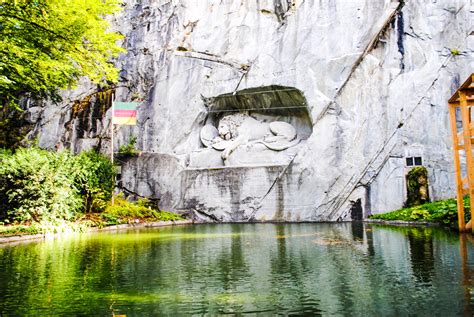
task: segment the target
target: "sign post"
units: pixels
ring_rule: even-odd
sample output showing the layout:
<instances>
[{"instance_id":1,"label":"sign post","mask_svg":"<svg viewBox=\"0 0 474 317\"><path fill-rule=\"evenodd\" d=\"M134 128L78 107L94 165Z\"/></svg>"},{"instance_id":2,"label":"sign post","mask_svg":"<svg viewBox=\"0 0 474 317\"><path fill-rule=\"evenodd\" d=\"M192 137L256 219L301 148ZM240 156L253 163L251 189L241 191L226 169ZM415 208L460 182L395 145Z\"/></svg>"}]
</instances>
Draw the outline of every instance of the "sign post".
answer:
<instances>
[{"instance_id":1,"label":"sign post","mask_svg":"<svg viewBox=\"0 0 474 317\"><path fill-rule=\"evenodd\" d=\"M111 125L110 123L111 129L111 157L110 157L113 169L115 168L114 165L114 125L113 121L114 111L114 102L112 99L112 112ZM114 192L113 194L115 187L115 170L113 173L113 177L112 182L113 180L113 185L111 201L112 207L114 204Z\"/></svg>"},{"instance_id":2,"label":"sign post","mask_svg":"<svg viewBox=\"0 0 474 317\"><path fill-rule=\"evenodd\" d=\"M111 159L112 165L114 162L114 125L136 125L137 121L137 106L140 104L136 102L118 102L112 101L112 108L111 131ZM114 206L114 196L112 192L112 198L111 202ZM115 189L115 177L114 175L113 185Z\"/></svg>"}]
</instances>

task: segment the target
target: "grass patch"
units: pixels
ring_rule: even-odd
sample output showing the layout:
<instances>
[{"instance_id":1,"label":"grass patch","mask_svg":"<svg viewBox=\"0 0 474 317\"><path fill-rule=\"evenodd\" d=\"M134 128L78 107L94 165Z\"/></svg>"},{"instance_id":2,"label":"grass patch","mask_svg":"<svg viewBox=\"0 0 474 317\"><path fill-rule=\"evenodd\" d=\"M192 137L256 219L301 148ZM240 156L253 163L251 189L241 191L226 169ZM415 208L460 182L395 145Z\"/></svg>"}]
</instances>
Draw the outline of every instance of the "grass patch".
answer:
<instances>
[{"instance_id":1,"label":"grass patch","mask_svg":"<svg viewBox=\"0 0 474 317\"><path fill-rule=\"evenodd\" d=\"M62 221L48 222L44 221L42 222L35 222L24 224L0 225L0 236L27 235L53 233L76 232L83 232L92 225L88 223L84 222L74 222Z\"/></svg>"},{"instance_id":2,"label":"grass patch","mask_svg":"<svg viewBox=\"0 0 474 317\"><path fill-rule=\"evenodd\" d=\"M0 236L20 235L35 234L41 233L39 232L37 227L35 226L21 225L11 225L7 226L0 226Z\"/></svg>"},{"instance_id":3,"label":"grass patch","mask_svg":"<svg viewBox=\"0 0 474 317\"><path fill-rule=\"evenodd\" d=\"M373 215L369 217L370 219L391 220L414 221L431 222L456 227L458 222L456 199L446 199L448 200L443 200L412 207L404 208L394 211L386 213ZM465 218L466 224L470 219L470 210L469 197L464 198Z\"/></svg>"},{"instance_id":4,"label":"grass patch","mask_svg":"<svg viewBox=\"0 0 474 317\"><path fill-rule=\"evenodd\" d=\"M73 221L58 220L6 225L0 222L0 236L55 233L68 232L85 232L87 228L96 227L101 228L113 225L132 223L141 223L159 221L168 221L185 220L181 216L170 212L158 210L147 198L140 199L136 202L131 202L125 199L122 195L117 195L115 199L114 205L108 204L104 212L98 213L88 213Z\"/></svg>"},{"instance_id":5,"label":"grass patch","mask_svg":"<svg viewBox=\"0 0 474 317\"><path fill-rule=\"evenodd\" d=\"M141 198L135 202L131 202L125 199L122 195L117 195L115 199L114 205L109 204L101 216L104 220L124 222L137 222L137 220L141 222L152 221L165 221L184 220L184 218L176 214L170 212L158 210L151 201L145 198Z\"/></svg>"}]
</instances>

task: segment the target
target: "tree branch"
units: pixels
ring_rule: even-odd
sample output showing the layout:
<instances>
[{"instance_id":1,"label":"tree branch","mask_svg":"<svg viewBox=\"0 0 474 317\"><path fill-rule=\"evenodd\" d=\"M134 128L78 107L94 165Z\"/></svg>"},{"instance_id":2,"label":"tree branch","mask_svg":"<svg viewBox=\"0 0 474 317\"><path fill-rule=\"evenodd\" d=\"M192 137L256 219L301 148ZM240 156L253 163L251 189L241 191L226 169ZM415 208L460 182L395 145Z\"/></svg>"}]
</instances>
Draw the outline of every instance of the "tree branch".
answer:
<instances>
[{"instance_id":1,"label":"tree branch","mask_svg":"<svg viewBox=\"0 0 474 317\"><path fill-rule=\"evenodd\" d=\"M37 23L15 15L10 14L0 13L0 17L5 17L18 20L34 26L43 30L53 35L61 38L65 40L69 40L68 39L60 34L49 29Z\"/></svg>"}]
</instances>

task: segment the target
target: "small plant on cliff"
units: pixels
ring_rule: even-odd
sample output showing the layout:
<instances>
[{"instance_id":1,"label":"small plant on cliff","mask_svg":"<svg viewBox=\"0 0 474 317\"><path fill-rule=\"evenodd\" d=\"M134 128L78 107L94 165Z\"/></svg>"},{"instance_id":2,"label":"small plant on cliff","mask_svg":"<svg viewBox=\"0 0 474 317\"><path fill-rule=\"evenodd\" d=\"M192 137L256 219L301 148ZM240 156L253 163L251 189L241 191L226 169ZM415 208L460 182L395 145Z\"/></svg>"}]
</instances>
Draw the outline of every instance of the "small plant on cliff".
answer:
<instances>
[{"instance_id":1,"label":"small plant on cliff","mask_svg":"<svg viewBox=\"0 0 474 317\"><path fill-rule=\"evenodd\" d=\"M137 156L139 153L140 152L135 149L137 138L134 136L130 138L129 142L125 145L123 145L119 146L119 149L117 155L118 158L125 158Z\"/></svg>"},{"instance_id":2,"label":"small plant on cliff","mask_svg":"<svg viewBox=\"0 0 474 317\"><path fill-rule=\"evenodd\" d=\"M455 48L452 48L450 49L451 55L455 56L460 55L460 53L459 49Z\"/></svg>"}]
</instances>

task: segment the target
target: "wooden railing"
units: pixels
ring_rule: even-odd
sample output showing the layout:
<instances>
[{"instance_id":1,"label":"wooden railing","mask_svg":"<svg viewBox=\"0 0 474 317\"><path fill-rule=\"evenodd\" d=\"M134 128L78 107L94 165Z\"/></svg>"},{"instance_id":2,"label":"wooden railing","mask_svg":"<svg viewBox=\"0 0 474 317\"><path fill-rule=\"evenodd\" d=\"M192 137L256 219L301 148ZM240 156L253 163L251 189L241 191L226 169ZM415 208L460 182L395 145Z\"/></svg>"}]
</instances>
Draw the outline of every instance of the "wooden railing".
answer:
<instances>
[{"instance_id":1,"label":"wooden railing","mask_svg":"<svg viewBox=\"0 0 474 317\"><path fill-rule=\"evenodd\" d=\"M457 187L457 200L458 220L459 230L462 232L469 230L473 230L472 221L474 213L474 160L472 151L474 143L474 124L471 111L474 106L474 74L471 74L468 78L448 101L449 107L450 119L453 141L454 163ZM463 197L469 193L470 204L471 220L466 225L464 216L465 212L464 208ZM459 108L461 117L462 126L462 130L458 132L456 113L457 108ZM466 162L465 167L461 166L460 151L464 152Z\"/></svg>"}]
</instances>

